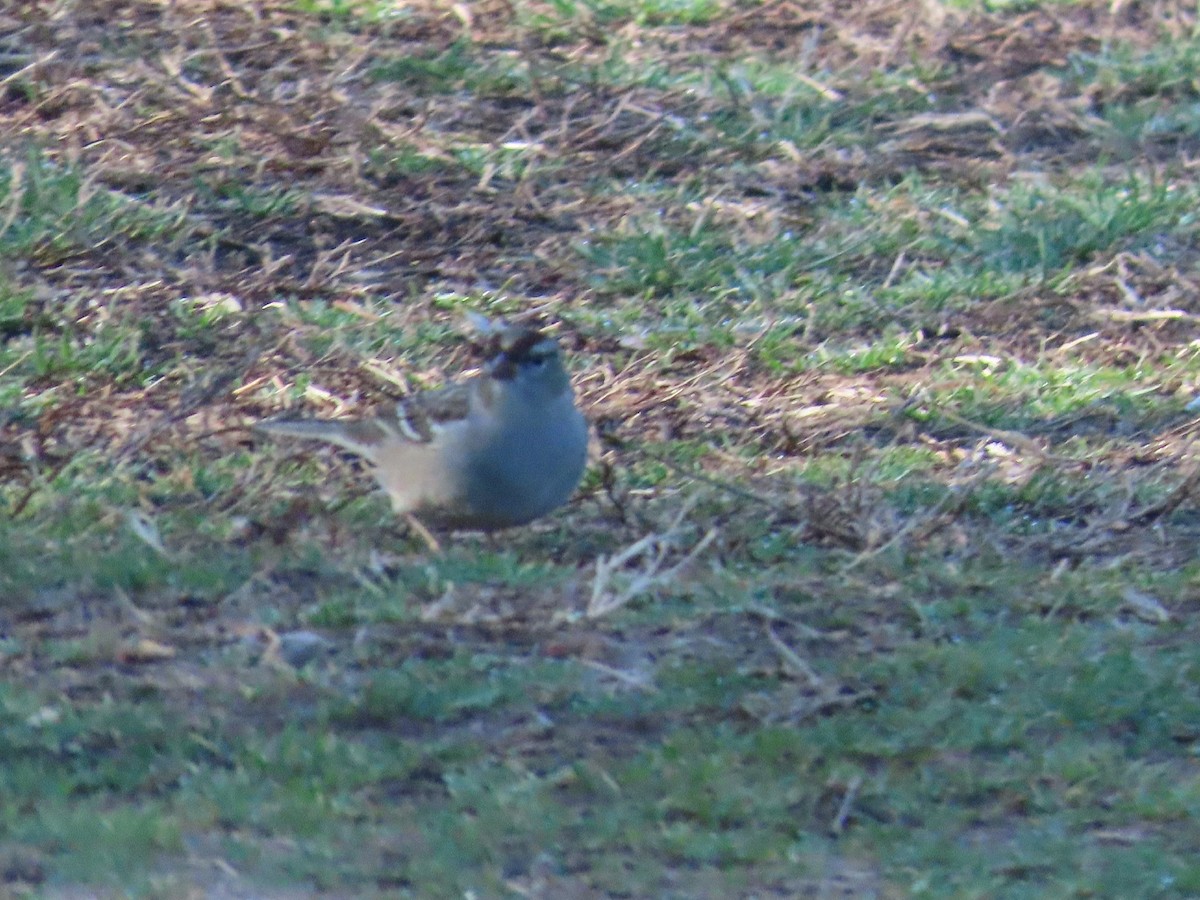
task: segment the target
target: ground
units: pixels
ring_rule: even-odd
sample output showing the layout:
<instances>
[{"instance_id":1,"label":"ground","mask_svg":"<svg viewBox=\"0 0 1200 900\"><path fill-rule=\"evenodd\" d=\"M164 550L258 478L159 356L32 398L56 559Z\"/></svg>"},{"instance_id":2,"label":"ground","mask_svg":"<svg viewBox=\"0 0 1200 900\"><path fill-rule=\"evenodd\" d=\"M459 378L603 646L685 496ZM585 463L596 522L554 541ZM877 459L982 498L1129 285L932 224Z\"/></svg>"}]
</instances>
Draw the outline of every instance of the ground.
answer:
<instances>
[{"instance_id":1,"label":"ground","mask_svg":"<svg viewBox=\"0 0 1200 900\"><path fill-rule=\"evenodd\" d=\"M587 0L461 2L55 0L0 9L0 894L58 897L1200 897L1200 577L1194 439L1198 390L1200 55L1195 7L1173 3ZM466 312L546 320L560 337L595 439L587 474L571 505L532 526L495 536L451 535L436 555L395 519L364 468L336 450L266 441L248 427L267 415L356 416L477 365Z\"/></svg>"}]
</instances>

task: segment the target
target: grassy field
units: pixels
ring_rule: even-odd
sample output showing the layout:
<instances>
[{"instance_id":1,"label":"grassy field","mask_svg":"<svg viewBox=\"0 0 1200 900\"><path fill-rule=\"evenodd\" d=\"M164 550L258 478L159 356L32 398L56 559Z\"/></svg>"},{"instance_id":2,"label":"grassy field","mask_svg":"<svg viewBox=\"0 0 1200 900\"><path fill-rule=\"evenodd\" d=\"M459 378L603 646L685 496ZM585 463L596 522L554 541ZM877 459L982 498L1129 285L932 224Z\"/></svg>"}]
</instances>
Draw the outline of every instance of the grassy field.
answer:
<instances>
[{"instance_id":1,"label":"grassy field","mask_svg":"<svg viewBox=\"0 0 1200 900\"><path fill-rule=\"evenodd\" d=\"M737 0L485 0L454 3L329 0L44 0L0 9L0 895L51 897L959 898L1200 896L1200 520L1194 447L1200 392L1200 42L1195 7L1180 3ZM401 527L361 466L333 450L261 441L247 427L270 414L355 415L475 365L465 312L538 314L556 323L596 439L585 483L568 509L495 540L462 534L435 556Z\"/></svg>"}]
</instances>

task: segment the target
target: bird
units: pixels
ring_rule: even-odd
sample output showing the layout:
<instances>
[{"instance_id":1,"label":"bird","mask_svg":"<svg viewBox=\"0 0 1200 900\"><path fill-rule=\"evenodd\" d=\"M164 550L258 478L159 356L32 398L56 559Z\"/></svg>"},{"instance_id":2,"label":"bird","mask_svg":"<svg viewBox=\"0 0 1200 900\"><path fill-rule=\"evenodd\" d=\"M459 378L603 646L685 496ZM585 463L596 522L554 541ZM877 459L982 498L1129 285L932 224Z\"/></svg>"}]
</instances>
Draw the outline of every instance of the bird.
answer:
<instances>
[{"instance_id":1,"label":"bird","mask_svg":"<svg viewBox=\"0 0 1200 900\"><path fill-rule=\"evenodd\" d=\"M435 550L439 545L428 529L493 531L526 524L566 504L578 485L586 465L589 429L579 406L557 341L540 327L492 323L480 316L473 320L488 338L490 357L481 371L463 380L409 396L384 415L363 419L327 420L276 418L258 422L255 429L268 435L318 440L337 445L368 461L398 516L404 517Z\"/></svg>"}]
</instances>

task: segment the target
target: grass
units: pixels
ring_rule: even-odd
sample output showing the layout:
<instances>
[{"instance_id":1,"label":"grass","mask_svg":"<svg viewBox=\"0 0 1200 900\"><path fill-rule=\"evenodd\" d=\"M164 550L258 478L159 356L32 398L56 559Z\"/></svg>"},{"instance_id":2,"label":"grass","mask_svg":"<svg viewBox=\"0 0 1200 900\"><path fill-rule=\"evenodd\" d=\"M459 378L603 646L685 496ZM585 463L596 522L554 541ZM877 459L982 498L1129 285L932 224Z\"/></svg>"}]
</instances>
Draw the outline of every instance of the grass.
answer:
<instances>
[{"instance_id":1,"label":"grass","mask_svg":"<svg viewBox=\"0 0 1200 900\"><path fill-rule=\"evenodd\" d=\"M1190 165L1194 15L1144 22L1137 11L1099 3L954 3L920 21L884 3L855 8L712 2L270 3L174 10L135 3L121 38L72 8L23 37L22 71L0 104L0 143L0 597L0 895L48 896L1042 897L1188 897L1200 893L1194 452L1196 196ZM267 444L246 426L283 410L322 416L358 415L476 364L463 313L517 316L533 309L557 323L597 444L581 488L567 509L497 539L458 534L433 556L398 523L363 467L332 450ZM656 548L608 571L604 563L651 536Z\"/></svg>"}]
</instances>

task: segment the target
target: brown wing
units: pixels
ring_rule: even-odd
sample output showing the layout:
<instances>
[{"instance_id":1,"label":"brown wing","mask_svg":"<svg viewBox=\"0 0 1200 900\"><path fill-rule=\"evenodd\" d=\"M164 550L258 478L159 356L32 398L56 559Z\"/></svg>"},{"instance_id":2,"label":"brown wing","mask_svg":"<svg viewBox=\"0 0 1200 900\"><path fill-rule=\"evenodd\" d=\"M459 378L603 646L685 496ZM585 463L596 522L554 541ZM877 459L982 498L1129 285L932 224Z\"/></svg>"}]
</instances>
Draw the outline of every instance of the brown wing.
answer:
<instances>
[{"instance_id":1,"label":"brown wing","mask_svg":"<svg viewBox=\"0 0 1200 900\"><path fill-rule=\"evenodd\" d=\"M383 419L353 420L323 420L275 419L258 423L254 429L264 433L279 436L325 441L342 447L371 461L375 461L377 449L397 437L395 424L390 425Z\"/></svg>"},{"instance_id":2,"label":"brown wing","mask_svg":"<svg viewBox=\"0 0 1200 900\"><path fill-rule=\"evenodd\" d=\"M394 414L383 420L393 426L407 439L414 442L430 443L439 428L446 423L464 419L469 415L472 400L473 382L467 381L416 394L397 404Z\"/></svg>"},{"instance_id":3,"label":"brown wing","mask_svg":"<svg viewBox=\"0 0 1200 900\"><path fill-rule=\"evenodd\" d=\"M417 394L398 403L393 411L377 417L359 420L317 420L285 419L267 420L255 426L257 430L271 434L306 439L321 440L338 445L375 463L381 447L398 442L416 444L431 442L446 423L465 418L470 410L473 383L469 381Z\"/></svg>"}]
</instances>

